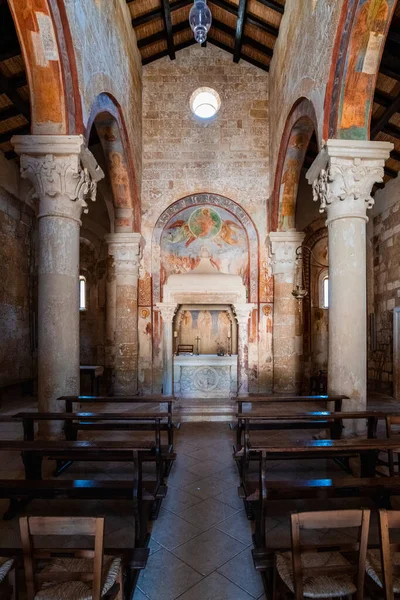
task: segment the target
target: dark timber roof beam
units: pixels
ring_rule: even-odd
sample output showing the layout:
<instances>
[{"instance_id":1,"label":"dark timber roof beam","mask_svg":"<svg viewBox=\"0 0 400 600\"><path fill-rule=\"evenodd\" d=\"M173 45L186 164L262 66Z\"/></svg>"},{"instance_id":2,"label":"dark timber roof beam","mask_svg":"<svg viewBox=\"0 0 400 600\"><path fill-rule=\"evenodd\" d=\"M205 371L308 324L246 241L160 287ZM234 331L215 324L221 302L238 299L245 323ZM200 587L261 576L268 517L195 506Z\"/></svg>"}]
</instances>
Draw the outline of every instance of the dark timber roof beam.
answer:
<instances>
[{"instance_id":1,"label":"dark timber roof beam","mask_svg":"<svg viewBox=\"0 0 400 600\"><path fill-rule=\"evenodd\" d=\"M388 124L391 118L395 113L400 111L400 92L398 95L387 108L382 115L377 121L372 124L371 131L371 139L374 139L379 132Z\"/></svg>"},{"instance_id":2,"label":"dark timber roof beam","mask_svg":"<svg viewBox=\"0 0 400 600\"><path fill-rule=\"evenodd\" d=\"M245 20L247 5L247 0L239 0L238 14L235 38L233 57L234 62L237 63L239 62L242 48L243 40L243 36Z\"/></svg>"},{"instance_id":3,"label":"dark timber roof beam","mask_svg":"<svg viewBox=\"0 0 400 600\"><path fill-rule=\"evenodd\" d=\"M175 55L175 51L173 34L172 27L171 13L169 0L160 0L162 8L162 14L165 28L167 36L167 43L168 53L171 60L175 60L176 56Z\"/></svg>"},{"instance_id":4,"label":"dark timber roof beam","mask_svg":"<svg viewBox=\"0 0 400 600\"><path fill-rule=\"evenodd\" d=\"M16 108L29 122L30 120L30 109L28 104L22 99L17 90L17 82L13 81L13 79L5 77L0 71L0 92L5 93Z\"/></svg>"}]
</instances>

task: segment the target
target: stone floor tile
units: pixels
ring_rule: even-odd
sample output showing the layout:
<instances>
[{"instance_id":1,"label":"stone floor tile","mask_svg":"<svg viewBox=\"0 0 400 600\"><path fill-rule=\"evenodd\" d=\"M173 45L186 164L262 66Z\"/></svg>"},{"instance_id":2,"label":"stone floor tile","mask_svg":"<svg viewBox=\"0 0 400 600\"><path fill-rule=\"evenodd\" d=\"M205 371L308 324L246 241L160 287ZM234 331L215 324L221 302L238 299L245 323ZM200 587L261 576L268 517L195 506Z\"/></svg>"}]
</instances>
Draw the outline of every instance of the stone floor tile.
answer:
<instances>
[{"instance_id":1,"label":"stone floor tile","mask_svg":"<svg viewBox=\"0 0 400 600\"><path fill-rule=\"evenodd\" d=\"M220 531L213 529L207 531L173 551L174 554L203 575L207 575L245 549L245 545Z\"/></svg>"},{"instance_id":2,"label":"stone floor tile","mask_svg":"<svg viewBox=\"0 0 400 600\"><path fill-rule=\"evenodd\" d=\"M166 509L161 509L158 519L154 521L152 526L151 537L158 543L169 550L171 550L181 545L196 536L200 534L202 530L187 521L182 519Z\"/></svg>"},{"instance_id":3,"label":"stone floor tile","mask_svg":"<svg viewBox=\"0 0 400 600\"><path fill-rule=\"evenodd\" d=\"M250 521L247 517L246 512L243 510L238 512L231 517L224 520L216 525L217 529L224 532L245 544L252 544L252 537L254 526L254 521Z\"/></svg>"},{"instance_id":4,"label":"stone floor tile","mask_svg":"<svg viewBox=\"0 0 400 600\"><path fill-rule=\"evenodd\" d=\"M196 474L186 470L182 469L178 469L176 465L174 465L168 478L168 486L172 485L174 487L179 488L184 487L191 484L198 480L200 476Z\"/></svg>"},{"instance_id":5,"label":"stone floor tile","mask_svg":"<svg viewBox=\"0 0 400 600\"><path fill-rule=\"evenodd\" d=\"M235 509L212 498L210 498L187 509L183 510L180 514L181 517L193 525L204 531L223 520L235 514Z\"/></svg>"},{"instance_id":6,"label":"stone floor tile","mask_svg":"<svg viewBox=\"0 0 400 600\"><path fill-rule=\"evenodd\" d=\"M263 584L261 576L255 569L254 567L251 548L248 548L239 554L219 568L218 571L221 574L255 598L258 598L263 592Z\"/></svg>"},{"instance_id":7,"label":"stone floor tile","mask_svg":"<svg viewBox=\"0 0 400 600\"><path fill-rule=\"evenodd\" d=\"M187 470L196 475L196 480L199 480L201 478L205 478L213 474L220 472L224 470L224 465L218 462L209 460L198 463L198 464L194 466L188 467Z\"/></svg>"},{"instance_id":8,"label":"stone floor tile","mask_svg":"<svg viewBox=\"0 0 400 600\"><path fill-rule=\"evenodd\" d=\"M162 546L151 537L149 542L148 547L150 551L150 555L151 555L160 550L161 548L162 550Z\"/></svg>"},{"instance_id":9,"label":"stone floor tile","mask_svg":"<svg viewBox=\"0 0 400 600\"><path fill-rule=\"evenodd\" d=\"M215 497L221 493L228 488L230 484L216 475L212 475L189 485L185 487L185 491L192 495L204 500L211 497Z\"/></svg>"},{"instance_id":10,"label":"stone floor tile","mask_svg":"<svg viewBox=\"0 0 400 600\"><path fill-rule=\"evenodd\" d=\"M212 445L212 446L195 450L189 453L188 452L188 456L199 461L203 461L210 460L226 464L231 462L232 458L229 454L226 447L223 449L219 446Z\"/></svg>"},{"instance_id":11,"label":"stone floor tile","mask_svg":"<svg viewBox=\"0 0 400 600\"><path fill-rule=\"evenodd\" d=\"M133 596L133 600L148 600L148 597L144 595L142 591L138 588L137 587Z\"/></svg>"},{"instance_id":12,"label":"stone floor tile","mask_svg":"<svg viewBox=\"0 0 400 600\"><path fill-rule=\"evenodd\" d=\"M252 597L221 575L215 572L207 577L190 589L179 598L179 600L251 600Z\"/></svg>"},{"instance_id":13,"label":"stone floor tile","mask_svg":"<svg viewBox=\"0 0 400 600\"><path fill-rule=\"evenodd\" d=\"M200 502L202 498L187 492L186 490L178 489L170 486L166 497L163 502L162 506L168 510L175 513L179 515L182 510L190 507Z\"/></svg>"},{"instance_id":14,"label":"stone floor tile","mask_svg":"<svg viewBox=\"0 0 400 600\"><path fill-rule=\"evenodd\" d=\"M181 454L177 451L177 457L175 461L174 466L179 469L184 468L182 469L187 469L190 467L194 467L200 463L202 461L196 459L189 455L185 454Z\"/></svg>"},{"instance_id":15,"label":"stone floor tile","mask_svg":"<svg viewBox=\"0 0 400 600\"><path fill-rule=\"evenodd\" d=\"M217 500L226 504L237 510L243 509L244 505L243 501L238 495L238 485L234 485L225 489L222 493L215 497Z\"/></svg>"},{"instance_id":16,"label":"stone floor tile","mask_svg":"<svg viewBox=\"0 0 400 600\"><path fill-rule=\"evenodd\" d=\"M149 557L146 568L141 573L139 577L138 584L139 589L151 600L173 600L200 581L202 578L200 574L171 553L163 549Z\"/></svg>"}]
</instances>

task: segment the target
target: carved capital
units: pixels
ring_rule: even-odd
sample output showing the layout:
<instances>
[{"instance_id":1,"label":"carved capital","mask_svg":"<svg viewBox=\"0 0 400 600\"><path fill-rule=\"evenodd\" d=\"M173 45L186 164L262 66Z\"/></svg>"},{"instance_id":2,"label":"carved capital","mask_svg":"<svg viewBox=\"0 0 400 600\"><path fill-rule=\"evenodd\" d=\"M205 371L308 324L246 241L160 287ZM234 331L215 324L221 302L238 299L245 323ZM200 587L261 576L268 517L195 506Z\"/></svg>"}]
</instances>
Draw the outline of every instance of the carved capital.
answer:
<instances>
[{"instance_id":1,"label":"carved capital","mask_svg":"<svg viewBox=\"0 0 400 600\"><path fill-rule=\"evenodd\" d=\"M79 219L82 211L87 212L87 199L95 200L97 183L104 175L93 156L86 147L83 136L40 135L14 136L11 141L15 150L20 156L21 176L31 182L34 190L34 196L40 200L39 217L48 216L60 216Z\"/></svg>"},{"instance_id":2,"label":"carved capital","mask_svg":"<svg viewBox=\"0 0 400 600\"><path fill-rule=\"evenodd\" d=\"M292 281L294 276L296 261L296 250L301 246L305 236L303 232L290 231L286 232L271 232L267 238L267 242L272 270L274 276L279 275L284 275L288 281Z\"/></svg>"},{"instance_id":3,"label":"carved capital","mask_svg":"<svg viewBox=\"0 0 400 600\"><path fill-rule=\"evenodd\" d=\"M252 312L256 305L251 303L245 303L241 304L234 304L233 306L234 314L239 326L245 326L247 325Z\"/></svg>"},{"instance_id":4,"label":"carved capital","mask_svg":"<svg viewBox=\"0 0 400 600\"><path fill-rule=\"evenodd\" d=\"M160 302L156 304L156 308L160 313L162 317L164 323L171 325L178 306L176 303Z\"/></svg>"},{"instance_id":5,"label":"carved capital","mask_svg":"<svg viewBox=\"0 0 400 600\"><path fill-rule=\"evenodd\" d=\"M320 212L328 211L328 222L338 218L351 217L358 217L367 220L366 212L374 203L371 193L374 184L383 181L385 159L389 157L393 144L386 142L339 140L328 140L320 152L307 174L307 178L313 189L314 201L320 201Z\"/></svg>"},{"instance_id":6,"label":"carved capital","mask_svg":"<svg viewBox=\"0 0 400 600\"><path fill-rule=\"evenodd\" d=\"M116 274L130 275L137 279L139 274L140 263L144 245L144 240L140 233L115 233L104 236L108 246L108 254L113 257L113 264Z\"/></svg>"}]
</instances>

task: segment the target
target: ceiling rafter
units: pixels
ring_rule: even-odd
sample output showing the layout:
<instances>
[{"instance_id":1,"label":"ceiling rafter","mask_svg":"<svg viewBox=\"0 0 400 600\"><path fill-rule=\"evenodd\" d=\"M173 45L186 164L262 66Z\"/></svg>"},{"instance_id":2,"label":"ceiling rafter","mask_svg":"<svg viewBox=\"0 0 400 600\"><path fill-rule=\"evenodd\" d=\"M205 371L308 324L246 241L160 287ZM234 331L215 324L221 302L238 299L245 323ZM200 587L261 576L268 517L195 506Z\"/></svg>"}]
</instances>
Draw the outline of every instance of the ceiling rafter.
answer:
<instances>
[{"instance_id":1,"label":"ceiling rafter","mask_svg":"<svg viewBox=\"0 0 400 600\"><path fill-rule=\"evenodd\" d=\"M151 64L153 62L168 55L168 49L161 51L160 52L149 57L143 59L142 62L143 65ZM180 50L184 49L193 45L197 43L194 39L195 38L192 38L188 40L179 44L175 44L175 51L177 52Z\"/></svg>"},{"instance_id":2,"label":"ceiling rafter","mask_svg":"<svg viewBox=\"0 0 400 600\"><path fill-rule=\"evenodd\" d=\"M400 139L400 128L392 124L388 123L382 129L383 132L389 135L398 139Z\"/></svg>"},{"instance_id":3,"label":"ceiling rafter","mask_svg":"<svg viewBox=\"0 0 400 600\"><path fill-rule=\"evenodd\" d=\"M132 19L132 26L135 28L150 22L158 18L162 17L162 8L158 7L154 9L137 17ZM180 9L192 4L193 0L178 0L168 5L170 12L173 12Z\"/></svg>"},{"instance_id":4,"label":"ceiling rafter","mask_svg":"<svg viewBox=\"0 0 400 600\"><path fill-rule=\"evenodd\" d=\"M242 48L243 40L244 27L247 7L247 0L239 0L239 1L236 30L235 36L233 58L234 62L237 63L239 62Z\"/></svg>"},{"instance_id":5,"label":"ceiling rafter","mask_svg":"<svg viewBox=\"0 0 400 600\"><path fill-rule=\"evenodd\" d=\"M262 53L267 55L268 57L272 57L273 53L273 49L268 46L261 43L245 34L243 34L242 41L244 45L248 45L252 47ZM235 29L218 20L219 19L213 19L212 26L221 31L235 38Z\"/></svg>"},{"instance_id":6,"label":"ceiling rafter","mask_svg":"<svg viewBox=\"0 0 400 600\"><path fill-rule=\"evenodd\" d=\"M171 13L169 0L160 0L162 8L162 14L166 33L167 39L167 43L168 53L171 60L175 60L176 57L175 54L174 40L172 26Z\"/></svg>"},{"instance_id":7,"label":"ceiling rafter","mask_svg":"<svg viewBox=\"0 0 400 600\"><path fill-rule=\"evenodd\" d=\"M22 87L17 82L16 78L6 78L0 71L0 92L5 93L16 108L29 122L30 120L30 109L29 104L22 99L17 90L18 87Z\"/></svg>"},{"instance_id":8,"label":"ceiling rafter","mask_svg":"<svg viewBox=\"0 0 400 600\"><path fill-rule=\"evenodd\" d=\"M278 3L277 1L273 0L257 0L259 3L281 14L285 13L284 12L284 6Z\"/></svg>"},{"instance_id":9,"label":"ceiling rafter","mask_svg":"<svg viewBox=\"0 0 400 600\"><path fill-rule=\"evenodd\" d=\"M30 127L26 125L25 125L18 127L0 134L0 144L10 142L11 138L15 135L28 135L30 132Z\"/></svg>"},{"instance_id":10,"label":"ceiling rafter","mask_svg":"<svg viewBox=\"0 0 400 600\"><path fill-rule=\"evenodd\" d=\"M261 69L265 71L269 71L269 66L256 60L249 56L241 52L240 58ZM214 45L224 50L229 53L233 54L233 49L226 44L223 43L209 35L207 40Z\"/></svg>"},{"instance_id":11,"label":"ceiling rafter","mask_svg":"<svg viewBox=\"0 0 400 600\"><path fill-rule=\"evenodd\" d=\"M388 124L392 116L396 113L400 111L400 93L393 99L391 103L383 113L382 116L372 123L371 130L371 139L374 139L379 132Z\"/></svg>"}]
</instances>

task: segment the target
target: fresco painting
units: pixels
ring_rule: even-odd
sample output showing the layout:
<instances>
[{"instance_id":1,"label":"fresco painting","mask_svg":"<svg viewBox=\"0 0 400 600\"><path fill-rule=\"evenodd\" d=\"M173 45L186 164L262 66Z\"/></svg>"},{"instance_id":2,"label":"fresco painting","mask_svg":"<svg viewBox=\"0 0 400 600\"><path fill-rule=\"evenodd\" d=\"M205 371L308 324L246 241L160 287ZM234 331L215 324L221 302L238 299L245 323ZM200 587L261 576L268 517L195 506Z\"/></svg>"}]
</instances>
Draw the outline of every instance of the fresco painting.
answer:
<instances>
[{"instance_id":1,"label":"fresco painting","mask_svg":"<svg viewBox=\"0 0 400 600\"><path fill-rule=\"evenodd\" d=\"M228 352L228 335L231 335L231 320L226 310L185 310L182 315L178 332L178 343L193 345L196 349L196 338L200 337L200 353L205 354L214 354L219 351Z\"/></svg>"},{"instance_id":2,"label":"fresco painting","mask_svg":"<svg viewBox=\"0 0 400 600\"><path fill-rule=\"evenodd\" d=\"M344 84L341 95L339 109L339 137L351 139L367 139L372 96L375 85L375 76L378 71L381 53L385 40L385 34L393 11L394 0L360 0L355 17L345 65Z\"/></svg>"},{"instance_id":3,"label":"fresco painting","mask_svg":"<svg viewBox=\"0 0 400 600\"><path fill-rule=\"evenodd\" d=\"M205 205L197 207L189 207L176 214L165 227L161 239L161 279L164 284L169 275L188 272L192 270L198 265L201 248L205 246L209 251L212 263L216 269L223 273L235 274L241 276L245 285L248 285L249 269L248 243L246 233L240 221L228 211L224 209Z\"/></svg>"},{"instance_id":4,"label":"fresco painting","mask_svg":"<svg viewBox=\"0 0 400 600\"><path fill-rule=\"evenodd\" d=\"M284 232L295 228L295 215L298 186L301 168L303 163L306 150L310 139L310 135L309 131L303 131L302 124L297 125L290 138L287 151L281 183L280 193L279 230Z\"/></svg>"}]
</instances>

